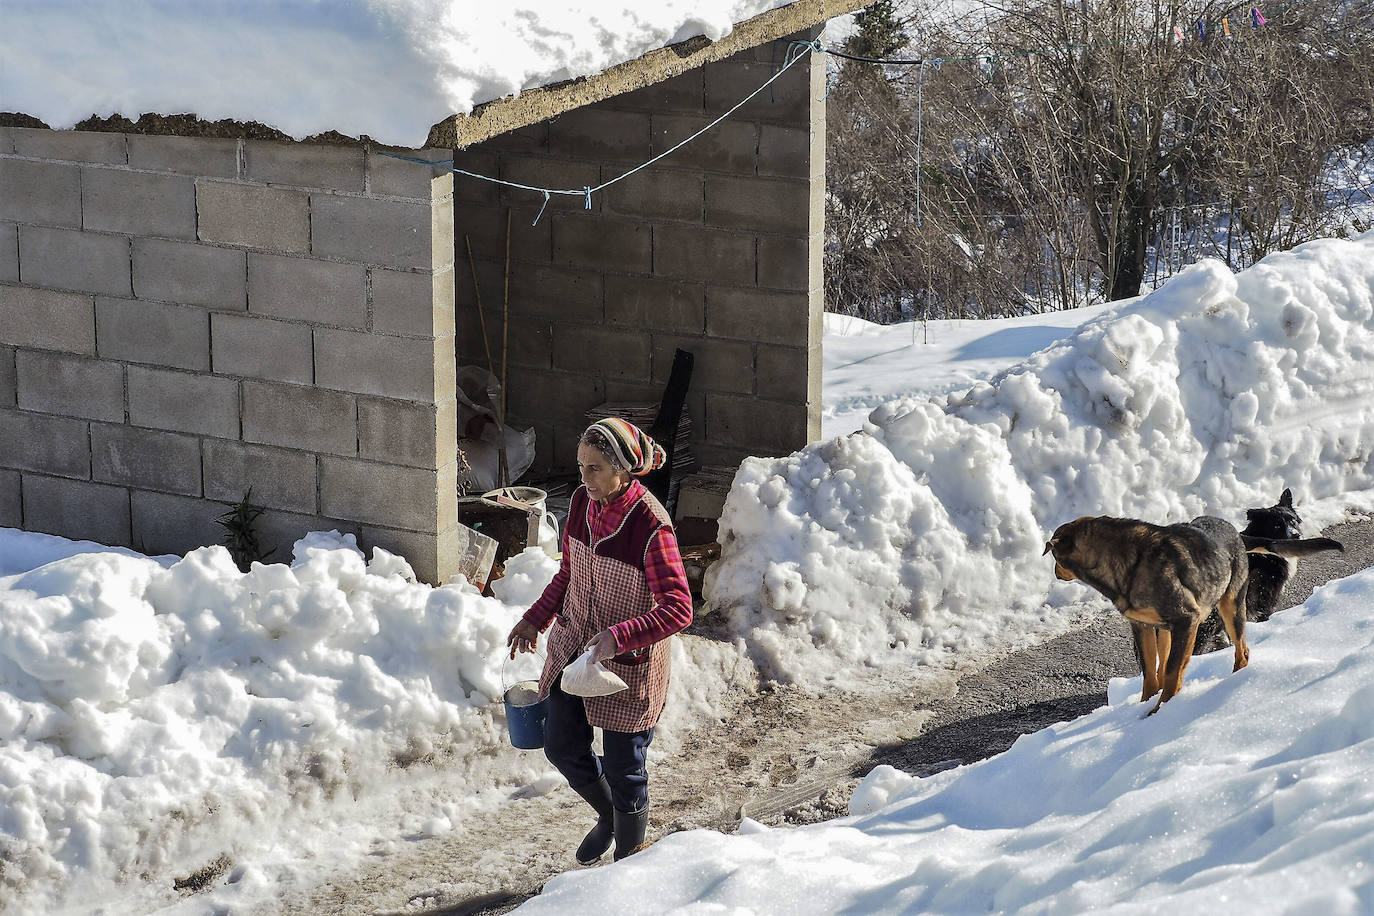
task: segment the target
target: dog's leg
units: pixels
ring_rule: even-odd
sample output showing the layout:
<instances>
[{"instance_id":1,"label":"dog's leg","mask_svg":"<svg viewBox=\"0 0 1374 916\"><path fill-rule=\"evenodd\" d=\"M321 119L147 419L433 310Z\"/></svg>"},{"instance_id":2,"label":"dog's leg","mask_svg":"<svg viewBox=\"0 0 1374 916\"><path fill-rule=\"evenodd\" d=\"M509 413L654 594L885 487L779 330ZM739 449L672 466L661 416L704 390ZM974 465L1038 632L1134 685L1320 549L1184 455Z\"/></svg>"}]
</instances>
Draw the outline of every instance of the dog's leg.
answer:
<instances>
[{"instance_id":1,"label":"dog's leg","mask_svg":"<svg viewBox=\"0 0 1374 916\"><path fill-rule=\"evenodd\" d=\"M1157 649L1156 653L1157 661L1157 683L1162 687L1166 682L1166 663L1171 650L1172 642L1172 633L1167 629L1157 628L1155 632Z\"/></svg>"},{"instance_id":2,"label":"dog's leg","mask_svg":"<svg viewBox=\"0 0 1374 916\"><path fill-rule=\"evenodd\" d=\"M1185 670L1191 657L1198 627L1198 618L1194 616L1189 620L1175 624L1171 628L1170 639L1171 643L1165 668L1161 698L1150 714L1158 711L1159 707L1178 693L1182 686Z\"/></svg>"},{"instance_id":3,"label":"dog's leg","mask_svg":"<svg viewBox=\"0 0 1374 916\"><path fill-rule=\"evenodd\" d=\"M1246 603L1248 586L1248 582L1242 584L1237 593L1224 594L1219 601L1218 612L1234 647L1233 673L1243 668L1248 664L1249 652L1244 633L1246 622Z\"/></svg>"},{"instance_id":4,"label":"dog's leg","mask_svg":"<svg viewBox=\"0 0 1374 916\"><path fill-rule=\"evenodd\" d=\"M1159 672L1159 655L1155 628L1133 621L1131 623L1137 660L1143 676L1142 703L1160 691Z\"/></svg>"}]
</instances>

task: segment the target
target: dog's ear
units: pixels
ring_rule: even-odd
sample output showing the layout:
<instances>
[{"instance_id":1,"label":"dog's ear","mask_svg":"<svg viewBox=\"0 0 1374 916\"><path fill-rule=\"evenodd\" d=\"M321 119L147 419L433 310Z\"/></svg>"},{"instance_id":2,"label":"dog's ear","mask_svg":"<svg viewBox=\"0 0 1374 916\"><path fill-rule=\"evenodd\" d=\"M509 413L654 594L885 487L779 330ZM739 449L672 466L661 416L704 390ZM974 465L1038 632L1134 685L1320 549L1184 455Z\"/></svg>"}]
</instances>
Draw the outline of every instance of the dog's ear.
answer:
<instances>
[{"instance_id":1,"label":"dog's ear","mask_svg":"<svg viewBox=\"0 0 1374 916\"><path fill-rule=\"evenodd\" d=\"M1291 489L1285 488L1282 493L1278 505L1291 508L1293 504Z\"/></svg>"},{"instance_id":2,"label":"dog's ear","mask_svg":"<svg viewBox=\"0 0 1374 916\"><path fill-rule=\"evenodd\" d=\"M1042 556L1049 554L1054 549L1058 542L1058 539L1052 538L1045 543L1045 547Z\"/></svg>"}]
</instances>

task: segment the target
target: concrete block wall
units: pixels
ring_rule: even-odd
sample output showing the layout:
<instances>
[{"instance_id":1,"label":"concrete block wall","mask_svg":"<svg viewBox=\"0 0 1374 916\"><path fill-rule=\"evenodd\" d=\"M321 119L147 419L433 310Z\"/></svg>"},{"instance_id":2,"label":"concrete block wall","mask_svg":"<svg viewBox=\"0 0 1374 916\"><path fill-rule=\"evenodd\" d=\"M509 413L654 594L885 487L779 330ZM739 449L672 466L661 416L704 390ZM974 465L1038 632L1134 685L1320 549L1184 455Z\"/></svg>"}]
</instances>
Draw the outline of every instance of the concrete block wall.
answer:
<instances>
[{"instance_id":1,"label":"concrete block wall","mask_svg":"<svg viewBox=\"0 0 1374 916\"><path fill-rule=\"evenodd\" d=\"M703 462L734 464L746 456L788 454L820 435L825 86L823 61L806 59L717 127L658 163L593 196L589 211L582 196L553 196L535 225L543 195L455 176L456 297L459 357L464 364L487 365L466 245L471 244L491 349L500 373L508 207L511 212L507 389L512 424L536 428L537 470L571 468L585 411L605 401L658 402L679 346L696 354L688 405L693 421L693 451ZM598 185L661 153L720 116L773 75L787 53L786 41L757 48L653 86L567 114L455 153L459 168L528 185L567 189Z\"/></svg>"},{"instance_id":2,"label":"concrete block wall","mask_svg":"<svg viewBox=\"0 0 1374 916\"><path fill-rule=\"evenodd\" d=\"M292 542L307 530L335 528L406 556L421 577L435 583L449 576L455 538L457 466L454 378L454 222L451 172L387 159L372 148L0 128L0 524L162 553L223 541L215 520L251 486L253 502L270 507L259 527L278 558L289 560ZM447 160L448 150L418 154Z\"/></svg>"}]
</instances>

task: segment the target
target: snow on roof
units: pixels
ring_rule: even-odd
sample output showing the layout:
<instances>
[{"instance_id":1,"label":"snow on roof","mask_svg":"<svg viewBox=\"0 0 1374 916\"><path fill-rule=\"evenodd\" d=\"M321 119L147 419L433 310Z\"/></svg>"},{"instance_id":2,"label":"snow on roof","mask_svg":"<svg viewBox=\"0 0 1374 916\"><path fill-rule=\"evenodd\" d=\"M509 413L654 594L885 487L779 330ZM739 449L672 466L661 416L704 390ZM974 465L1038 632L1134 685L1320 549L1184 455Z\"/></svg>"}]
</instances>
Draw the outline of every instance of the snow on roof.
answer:
<instances>
[{"instance_id":1,"label":"snow on roof","mask_svg":"<svg viewBox=\"0 0 1374 916\"><path fill-rule=\"evenodd\" d=\"M200 0L194 4L178 0L5 0L0 42L0 111L28 113L55 128L68 128L91 116L195 113L204 120L259 121L299 139L331 131L405 147L423 146L431 126L483 103L534 88L594 74L662 47L701 35L715 42L755 15L788 5L792 0L663 0L654 4L615 0L513 0L502 2L438 0Z\"/></svg>"}]
</instances>

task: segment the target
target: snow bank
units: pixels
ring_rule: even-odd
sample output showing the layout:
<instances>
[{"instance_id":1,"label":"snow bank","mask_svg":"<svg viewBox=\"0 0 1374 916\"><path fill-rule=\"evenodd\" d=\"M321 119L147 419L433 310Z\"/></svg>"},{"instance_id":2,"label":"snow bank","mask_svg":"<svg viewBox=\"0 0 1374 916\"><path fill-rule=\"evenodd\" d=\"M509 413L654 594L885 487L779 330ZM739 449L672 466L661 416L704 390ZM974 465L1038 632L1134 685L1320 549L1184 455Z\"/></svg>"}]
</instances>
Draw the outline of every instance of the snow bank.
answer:
<instances>
[{"instance_id":1,"label":"snow bank","mask_svg":"<svg viewBox=\"0 0 1374 916\"><path fill-rule=\"evenodd\" d=\"M367 563L351 537L316 533L297 543L293 564L261 565L241 574L222 547L206 547L164 562L109 549L50 559L28 549L43 565L0 580L0 898L20 898L37 913L44 899L74 905L101 897L115 878L194 871L220 856L252 848L288 820L322 816L327 805L359 802L406 784L408 773L443 760L447 778L459 785L476 761L507 744L503 723L494 718L501 689L504 640L513 621L553 573L555 566L537 547L511 562L515 573L503 588L516 607L483 597L464 583L436 589L417 583L406 561L378 549ZM0 530L0 553L12 559L36 536ZM450 806L412 829L448 829L462 806ZM545 768L540 760L507 778L529 779ZM512 662L510 681L522 671Z\"/></svg>"},{"instance_id":2,"label":"snow bank","mask_svg":"<svg viewBox=\"0 0 1374 916\"><path fill-rule=\"evenodd\" d=\"M422 146L432 125L481 103L551 83L591 75L660 47L700 35L715 41L732 31L734 25L791 0L665 0L651 4L614 0L570 4L559 0L514 0L504 3L467 3L450 0L358 0L259 2L156 0L5 0L0 43L0 96L5 110L27 113L56 128L68 128L90 116L195 113L205 120L231 119L263 122L298 139L330 130L406 147Z\"/></svg>"},{"instance_id":3,"label":"snow bank","mask_svg":"<svg viewBox=\"0 0 1374 916\"><path fill-rule=\"evenodd\" d=\"M1041 552L1048 530L1081 514L1123 514L1165 524L1209 512L1243 522L1246 507L1272 504L1285 486L1304 504L1374 486L1374 232L1352 241L1324 239L1269 258L1236 276L1215 260L1193 266L1157 291L1085 324L1077 333L974 388L943 400L903 398L876 408L860 433L816 443L784 459L747 459L738 471L721 520L723 558L708 572L707 591L765 673L805 684L862 682L865 666L914 662L939 665L963 647L1004 645L1029 631L1064 626L1083 590L1056 586ZM1340 519L1307 512L1309 528Z\"/></svg>"},{"instance_id":4,"label":"snow bank","mask_svg":"<svg viewBox=\"0 0 1374 916\"><path fill-rule=\"evenodd\" d=\"M1183 692L1146 719L1138 679L1113 681L1109 707L1021 738L1000 756L921 779L881 766L863 781L850 802L853 816L797 829L749 829L734 837L701 830L671 835L616 866L561 874L519 913L952 913L997 912L1147 914L1225 909L1259 914L1308 913L1356 916L1374 911L1374 651L1374 574L1368 571L1320 589L1309 601L1247 631L1252 649L1250 667L1231 675L1229 651L1194 659Z\"/></svg>"}]
</instances>

